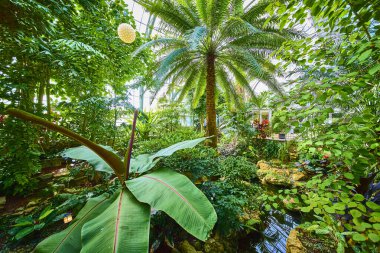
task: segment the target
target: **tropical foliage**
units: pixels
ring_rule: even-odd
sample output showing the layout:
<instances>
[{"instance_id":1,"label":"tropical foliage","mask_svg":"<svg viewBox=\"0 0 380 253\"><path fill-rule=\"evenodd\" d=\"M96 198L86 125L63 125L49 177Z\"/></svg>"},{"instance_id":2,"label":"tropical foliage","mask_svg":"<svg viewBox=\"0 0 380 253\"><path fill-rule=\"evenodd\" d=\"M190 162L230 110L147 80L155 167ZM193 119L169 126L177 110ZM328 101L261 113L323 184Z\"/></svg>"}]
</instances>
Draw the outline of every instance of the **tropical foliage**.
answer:
<instances>
[{"instance_id":1,"label":"tropical foliage","mask_svg":"<svg viewBox=\"0 0 380 253\"><path fill-rule=\"evenodd\" d=\"M268 21L265 10L270 1L262 1L243 9L243 1L218 0L206 1L175 1L169 0L161 1L139 0L138 2L151 13L159 17L162 22L160 29L167 36L145 43L135 53L136 55L148 47L154 46L160 56L159 65L156 74L158 81L164 83L169 83L169 92L181 83L181 91L177 100L183 100L190 90L194 92L192 104L195 108L202 96L206 94L207 126L207 135L212 137L212 146L216 147L217 141L216 114L216 102L218 93L222 94L226 99L227 104L238 106L242 102L238 90L243 89L251 96L256 96L250 84L252 80L261 81L277 92L282 93L282 89L275 80L276 68L270 61L269 55L281 46L283 42L290 40L300 34L290 29L284 29L280 30L275 16Z\"/></svg>"},{"instance_id":2,"label":"tropical foliage","mask_svg":"<svg viewBox=\"0 0 380 253\"><path fill-rule=\"evenodd\" d=\"M215 211L203 193L197 188L184 176L168 169L161 169L148 173L144 173L153 168L159 157L169 156L178 150L193 147L206 139L204 138L181 142L150 155L146 154L131 159L131 155L137 116L137 110L135 113L134 122L129 147L123 162L112 150L104 148L81 136L41 118L17 109L9 109L8 113L12 115L59 132L84 144L88 148L78 147L76 152L69 151L65 154L76 159L88 160L97 169L115 174L121 182L121 190L116 191L112 196L103 195L90 200L81 211L72 225L59 233L48 238L39 244L35 250L37 252L78 252L83 251L112 252L149 252L150 207L158 210L162 210L179 223L189 233L201 240L206 240L217 219ZM132 172L141 174L138 178L130 179L129 174L130 167Z\"/></svg>"}]
</instances>

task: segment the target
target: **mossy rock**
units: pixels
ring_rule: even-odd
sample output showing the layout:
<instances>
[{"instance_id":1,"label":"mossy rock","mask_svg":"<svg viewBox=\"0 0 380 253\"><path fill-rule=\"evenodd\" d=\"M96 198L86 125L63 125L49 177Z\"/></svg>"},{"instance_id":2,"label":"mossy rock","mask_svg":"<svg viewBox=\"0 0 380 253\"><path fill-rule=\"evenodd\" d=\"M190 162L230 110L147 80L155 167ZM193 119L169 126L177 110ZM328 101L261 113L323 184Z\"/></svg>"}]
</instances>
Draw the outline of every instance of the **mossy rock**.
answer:
<instances>
[{"instance_id":1,"label":"mossy rock","mask_svg":"<svg viewBox=\"0 0 380 253\"><path fill-rule=\"evenodd\" d=\"M306 253L310 252L321 253L336 253L337 246L333 237L331 234L318 235L312 232L306 231L300 228L294 228L290 233L287 240L286 248L288 253Z\"/></svg>"},{"instance_id":2,"label":"mossy rock","mask_svg":"<svg viewBox=\"0 0 380 253\"><path fill-rule=\"evenodd\" d=\"M197 250L186 240L182 242L181 242L179 246L179 249L181 253L197 253Z\"/></svg>"},{"instance_id":3,"label":"mossy rock","mask_svg":"<svg viewBox=\"0 0 380 253\"><path fill-rule=\"evenodd\" d=\"M296 185L300 181L306 180L307 179L307 175L302 172L300 172L296 169L293 168L289 169L284 169L273 167L268 163L264 161L260 161L256 164L259 168L256 173L262 184L269 184L281 186L291 186Z\"/></svg>"}]
</instances>

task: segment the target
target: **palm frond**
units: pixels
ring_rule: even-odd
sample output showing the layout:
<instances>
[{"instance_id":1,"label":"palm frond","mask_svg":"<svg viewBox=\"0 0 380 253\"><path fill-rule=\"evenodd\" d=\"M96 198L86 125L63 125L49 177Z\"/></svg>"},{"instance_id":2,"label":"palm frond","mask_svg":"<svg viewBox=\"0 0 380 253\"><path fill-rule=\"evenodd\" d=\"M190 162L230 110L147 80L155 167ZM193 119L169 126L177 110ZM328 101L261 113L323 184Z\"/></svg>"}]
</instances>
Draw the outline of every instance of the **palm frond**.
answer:
<instances>
[{"instance_id":1,"label":"palm frond","mask_svg":"<svg viewBox=\"0 0 380 253\"><path fill-rule=\"evenodd\" d=\"M229 13L229 8L231 0L210 0L208 6L207 15L210 16L209 23L208 23L211 29L213 29L218 26L225 20Z\"/></svg>"},{"instance_id":2,"label":"palm frond","mask_svg":"<svg viewBox=\"0 0 380 253\"><path fill-rule=\"evenodd\" d=\"M206 86L206 73L205 68L203 68L198 80L198 83L196 87L194 95L193 94L192 108L196 108L198 105L201 98L204 94Z\"/></svg>"},{"instance_id":3,"label":"palm frond","mask_svg":"<svg viewBox=\"0 0 380 253\"><path fill-rule=\"evenodd\" d=\"M157 71L157 76L161 76L165 75L170 68L171 64L173 64L177 59L180 56L187 53L188 52L188 48L184 47L185 48L180 48L175 50L165 57L164 58L161 62L161 63Z\"/></svg>"},{"instance_id":4,"label":"palm frond","mask_svg":"<svg viewBox=\"0 0 380 253\"><path fill-rule=\"evenodd\" d=\"M208 5L208 1L200 0L196 0L196 7L198 14L198 15L200 19L203 23L203 24L207 24L208 22L208 17L207 13Z\"/></svg>"},{"instance_id":5,"label":"palm frond","mask_svg":"<svg viewBox=\"0 0 380 253\"><path fill-rule=\"evenodd\" d=\"M207 31L206 27L202 26L198 26L191 30L190 30L186 36L188 42L191 50L196 50L199 46L201 44L201 40L206 36L207 32Z\"/></svg>"},{"instance_id":6,"label":"palm frond","mask_svg":"<svg viewBox=\"0 0 380 253\"><path fill-rule=\"evenodd\" d=\"M192 28L192 22L187 15L181 12L179 5L169 0L154 1L150 0L136 0L137 4L138 3L151 13L160 17L161 21L166 23L174 27L180 31L184 32L187 30Z\"/></svg>"},{"instance_id":7,"label":"palm frond","mask_svg":"<svg viewBox=\"0 0 380 253\"><path fill-rule=\"evenodd\" d=\"M242 72L230 63L226 63L228 64L225 64L229 70L233 75L237 83L241 85L245 90L247 90L251 97L255 97L256 95L251 87L249 82Z\"/></svg>"},{"instance_id":8,"label":"palm frond","mask_svg":"<svg viewBox=\"0 0 380 253\"><path fill-rule=\"evenodd\" d=\"M244 10L243 6L244 4L244 0L232 0L230 4L230 9L232 13L233 16L241 16L243 14Z\"/></svg>"},{"instance_id":9,"label":"palm frond","mask_svg":"<svg viewBox=\"0 0 380 253\"><path fill-rule=\"evenodd\" d=\"M177 101L180 102L182 101L191 89L192 88L193 88L196 81L198 81L200 75L202 71L201 72L198 68L194 68L196 69L193 69L189 76L188 76L186 81L181 90L181 92Z\"/></svg>"},{"instance_id":10,"label":"palm frond","mask_svg":"<svg viewBox=\"0 0 380 253\"><path fill-rule=\"evenodd\" d=\"M136 49L132 54L133 57L137 56L140 53L146 49L150 47L157 46L163 46L163 47L172 45L181 46L185 46L186 44L182 39L172 38L158 38L160 39L153 40L146 43L145 43Z\"/></svg>"},{"instance_id":11,"label":"palm frond","mask_svg":"<svg viewBox=\"0 0 380 253\"><path fill-rule=\"evenodd\" d=\"M223 95L225 96L227 104L228 105L230 109L232 109L232 105L234 105L239 108L240 104L239 97L236 92L233 86L232 87L232 82L229 78L227 73L221 68L217 68L216 73L216 78L218 83L223 90L224 91Z\"/></svg>"},{"instance_id":12,"label":"palm frond","mask_svg":"<svg viewBox=\"0 0 380 253\"><path fill-rule=\"evenodd\" d=\"M266 12L265 11L268 6L270 3L271 2L267 0L263 0L251 6L248 5L248 9L245 9L244 11L245 13L240 17L244 20L250 23L252 23L263 16Z\"/></svg>"}]
</instances>

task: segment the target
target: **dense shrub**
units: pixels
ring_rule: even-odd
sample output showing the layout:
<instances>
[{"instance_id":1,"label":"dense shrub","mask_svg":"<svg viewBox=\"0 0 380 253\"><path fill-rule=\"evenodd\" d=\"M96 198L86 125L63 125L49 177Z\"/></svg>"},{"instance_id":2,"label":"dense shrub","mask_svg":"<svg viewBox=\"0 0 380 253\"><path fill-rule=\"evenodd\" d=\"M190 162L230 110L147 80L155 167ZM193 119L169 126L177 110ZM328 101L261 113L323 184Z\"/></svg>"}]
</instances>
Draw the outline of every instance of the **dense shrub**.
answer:
<instances>
[{"instance_id":1,"label":"dense shrub","mask_svg":"<svg viewBox=\"0 0 380 253\"><path fill-rule=\"evenodd\" d=\"M240 217L243 215L245 207L251 210L259 209L260 202L257 199L261 192L261 188L255 184L246 184L242 182L233 181L218 181L216 182L210 181L202 184L201 189L209 199L213 205L218 215L218 220L216 226L217 231L223 235L227 235L233 232L243 229L244 224L242 223Z\"/></svg>"},{"instance_id":2,"label":"dense shrub","mask_svg":"<svg viewBox=\"0 0 380 253\"><path fill-rule=\"evenodd\" d=\"M142 140L137 138L136 143L134 150L134 155L142 154L147 153L152 153L157 151L163 148L165 148L178 142L197 138L202 137L202 134L195 132L193 128L189 127L184 127L178 126L175 131L161 131L157 137L146 140Z\"/></svg>"},{"instance_id":3,"label":"dense shrub","mask_svg":"<svg viewBox=\"0 0 380 253\"><path fill-rule=\"evenodd\" d=\"M230 156L223 159L221 159L221 164L219 172L221 176L225 178L227 180L242 180L249 181L254 178L256 177L256 172L257 168L256 165L251 162L246 158L241 156L233 157L234 156Z\"/></svg>"},{"instance_id":4,"label":"dense shrub","mask_svg":"<svg viewBox=\"0 0 380 253\"><path fill-rule=\"evenodd\" d=\"M196 181L199 179L206 180L206 178L213 179L219 177L219 172L220 162L218 158L217 159L218 154L214 149L199 145L198 147L192 149L180 151L181 152L176 153L170 157L164 159L158 166L172 169L178 171L187 175L191 180Z\"/></svg>"},{"instance_id":5,"label":"dense shrub","mask_svg":"<svg viewBox=\"0 0 380 253\"><path fill-rule=\"evenodd\" d=\"M24 195L31 191L36 186L37 181L30 176L40 171L41 167L39 160L41 149L38 143L39 133L39 129L28 123L10 117L0 122L0 190L6 194L17 195Z\"/></svg>"}]
</instances>

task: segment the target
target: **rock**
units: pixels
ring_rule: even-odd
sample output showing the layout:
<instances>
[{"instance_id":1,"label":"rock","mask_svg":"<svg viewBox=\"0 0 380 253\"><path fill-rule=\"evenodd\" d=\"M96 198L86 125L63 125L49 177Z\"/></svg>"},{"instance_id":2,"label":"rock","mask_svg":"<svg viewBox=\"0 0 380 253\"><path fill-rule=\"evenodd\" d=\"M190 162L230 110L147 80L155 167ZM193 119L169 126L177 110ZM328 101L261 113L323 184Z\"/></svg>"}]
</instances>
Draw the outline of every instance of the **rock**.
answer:
<instances>
[{"instance_id":1,"label":"rock","mask_svg":"<svg viewBox=\"0 0 380 253\"><path fill-rule=\"evenodd\" d=\"M46 180L53 178L53 173L46 173L48 174L43 174L38 176L38 179L43 180L43 181Z\"/></svg>"},{"instance_id":2,"label":"rock","mask_svg":"<svg viewBox=\"0 0 380 253\"><path fill-rule=\"evenodd\" d=\"M64 189L65 187L65 185L63 184L53 184L52 186L54 190L60 191Z\"/></svg>"},{"instance_id":3,"label":"rock","mask_svg":"<svg viewBox=\"0 0 380 253\"><path fill-rule=\"evenodd\" d=\"M6 196L0 196L0 209L3 209L5 206L6 200Z\"/></svg>"},{"instance_id":4,"label":"rock","mask_svg":"<svg viewBox=\"0 0 380 253\"><path fill-rule=\"evenodd\" d=\"M284 186L288 186L292 185L288 170L279 169L275 168L270 168L268 169L259 169L256 173L259 179L260 179L263 184L270 184Z\"/></svg>"},{"instance_id":5,"label":"rock","mask_svg":"<svg viewBox=\"0 0 380 253\"><path fill-rule=\"evenodd\" d=\"M45 159L40 161L41 163L41 167L44 168L49 168L61 166L64 160L62 158L56 157L57 158Z\"/></svg>"},{"instance_id":6,"label":"rock","mask_svg":"<svg viewBox=\"0 0 380 253\"><path fill-rule=\"evenodd\" d=\"M267 170L271 169L271 166L264 161L262 160L260 161L258 161L257 166L260 170Z\"/></svg>"},{"instance_id":7,"label":"rock","mask_svg":"<svg viewBox=\"0 0 380 253\"><path fill-rule=\"evenodd\" d=\"M81 188L76 188L78 189L74 188L66 188L62 190L64 191L62 192L67 193L73 194L81 192L84 190Z\"/></svg>"},{"instance_id":8,"label":"rock","mask_svg":"<svg viewBox=\"0 0 380 253\"><path fill-rule=\"evenodd\" d=\"M198 251L202 251L202 247L203 249L202 244L201 242L197 240L198 241L193 242L193 244L192 244L197 251L200 252Z\"/></svg>"},{"instance_id":9,"label":"rock","mask_svg":"<svg viewBox=\"0 0 380 253\"><path fill-rule=\"evenodd\" d=\"M23 214L27 214L31 213L39 207L37 206L34 206L24 209Z\"/></svg>"},{"instance_id":10,"label":"rock","mask_svg":"<svg viewBox=\"0 0 380 253\"><path fill-rule=\"evenodd\" d=\"M308 179L307 178L306 174L300 172L296 169L283 169L272 167L267 163L264 161L260 161L256 164L259 168L256 173L262 184L269 184L283 186L288 186L297 185L297 182L304 180Z\"/></svg>"},{"instance_id":11,"label":"rock","mask_svg":"<svg viewBox=\"0 0 380 253\"><path fill-rule=\"evenodd\" d=\"M70 174L69 170L65 167L60 169L59 169L55 172L54 177L61 177L66 176Z\"/></svg>"},{"instance_id":12,"label":"rock","mask_svg":"<svg viewBox=\"0 0 380 253\"><path fill-rule=\"evenodd\" d=\"M207 253L223 253L225 252L224 245L220 242L213 238L209 238L205 243L204 247L204 251Z\"/></svg>"},{"instance_id":13,"label":"rock","mask_svg":"<svg viewBox=\"0 0 380 253\"><path fill-rule=\"evenodd\" d=\"M197 250L186 240L182 242L181 242L179 246L179 249L181 253L197 253Z\"/></svg>"},{"instance_id":14,"label":"rock","mask_svg":"<svg viewBox=\"0 0 380 253\"><path fill-rule=\"evenodd\" d=\"M292 229L290 233L287 240L286 247L286 252L289 253L306 253L306 250L302 243L298 237L299 235L299 231L298 233L297 229Z\"/></svg>"},{"instance_id":15,"label":"rock","mask_svg":"<svg viewBox=\"0 0 380 253\"><path fill-rule=\"evenodd\" d=\"M30 201L26 206L27 208L30 207L35 206L38 204L34 201Z\"/></svg>"}]
</instances>

